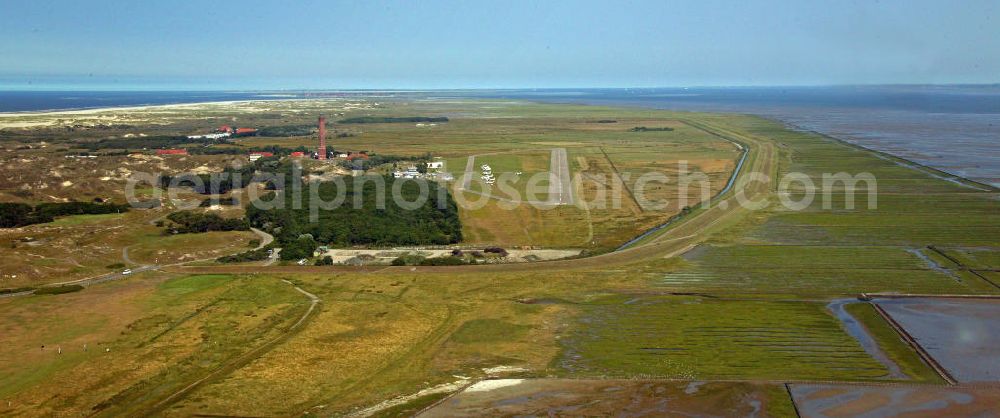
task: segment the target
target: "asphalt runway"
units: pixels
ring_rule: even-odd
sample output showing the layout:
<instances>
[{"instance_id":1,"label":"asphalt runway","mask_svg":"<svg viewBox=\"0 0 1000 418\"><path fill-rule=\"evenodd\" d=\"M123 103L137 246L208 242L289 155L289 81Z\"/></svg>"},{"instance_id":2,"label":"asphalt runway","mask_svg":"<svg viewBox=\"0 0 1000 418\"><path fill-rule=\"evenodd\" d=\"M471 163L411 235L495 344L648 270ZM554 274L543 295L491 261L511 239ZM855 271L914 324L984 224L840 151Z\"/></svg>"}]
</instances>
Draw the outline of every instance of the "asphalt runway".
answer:
<instances>
[{"instance_id":1,"label":"asphalt runway","mask_svg":"<svg viewBox=\"0 0 1000 418\"><path fill-rule=\"evenodd\" d=\"M550 169L549 203L556 205L570 205L574 204L573 188L569 168L567 152L565 148L556 148L551 150Z\"/></svg>"}]
</instances>

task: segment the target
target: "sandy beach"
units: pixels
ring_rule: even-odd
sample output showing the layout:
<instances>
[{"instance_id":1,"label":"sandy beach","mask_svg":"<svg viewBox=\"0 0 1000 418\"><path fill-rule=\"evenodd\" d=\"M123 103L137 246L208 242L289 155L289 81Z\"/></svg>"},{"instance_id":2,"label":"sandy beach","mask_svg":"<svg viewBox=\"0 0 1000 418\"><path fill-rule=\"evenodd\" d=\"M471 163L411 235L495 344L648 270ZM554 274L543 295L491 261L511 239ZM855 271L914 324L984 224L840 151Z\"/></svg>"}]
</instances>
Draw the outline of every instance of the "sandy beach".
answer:
<instances>
[{"instance_id":1,"label":"sandy beach","mask_svg":"<svg viewBox=\"0 0 1000 418\"><path fill-rule=\"evenodd\" d=\"M150 113L155 113L159 116L170 116L171 113L210 110L219 110L223 108L238 107L245 111L265 111L278 104L285 105L291 103L322 102L332 102L344 100L340 98L279 98L281 99L254 100L209 101L205 102L151 105L111 107L84 109L44 111L0 112L0 129L16 129L48 126L99 123L134 121L138 119L145 121Z\"/></svg>"}]
</instances>

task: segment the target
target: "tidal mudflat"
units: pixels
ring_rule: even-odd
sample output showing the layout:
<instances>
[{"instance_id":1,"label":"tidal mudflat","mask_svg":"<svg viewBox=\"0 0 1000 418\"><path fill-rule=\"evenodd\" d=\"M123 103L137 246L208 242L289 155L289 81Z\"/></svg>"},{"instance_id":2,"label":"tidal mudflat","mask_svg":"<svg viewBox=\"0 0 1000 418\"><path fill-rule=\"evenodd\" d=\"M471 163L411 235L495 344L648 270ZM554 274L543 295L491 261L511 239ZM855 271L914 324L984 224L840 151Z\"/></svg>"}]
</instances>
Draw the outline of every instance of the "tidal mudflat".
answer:
<instances>
[{"instance_id":1,"label":"tidal mudflat","mask_svg":"<svg viewBox=\"0 0 1000 418\"><path fill-rule=\"evenodd\" d=\"M901 298L897 299L877 299L876 303L880 306L897 322L938 362L959 382L991 382L1000 381L1000 354L995 350L1000 344L1000 300L928 298Z\"/></svg>"},{"instance_id":2,"label":"tidal mudflat","mask_svg":"<svg viewBox=\"0 0 1000 418\"><path fill-rule=\"evenodd\" d=\"M899 385L895 386L833 385L819 384L793 384L788 386L800 417L854 417L877 418L921 416L940 417L997 417L996 405L1000 404L1000 390L986 388L923 386Z\"/></svg>"}]
</instances>

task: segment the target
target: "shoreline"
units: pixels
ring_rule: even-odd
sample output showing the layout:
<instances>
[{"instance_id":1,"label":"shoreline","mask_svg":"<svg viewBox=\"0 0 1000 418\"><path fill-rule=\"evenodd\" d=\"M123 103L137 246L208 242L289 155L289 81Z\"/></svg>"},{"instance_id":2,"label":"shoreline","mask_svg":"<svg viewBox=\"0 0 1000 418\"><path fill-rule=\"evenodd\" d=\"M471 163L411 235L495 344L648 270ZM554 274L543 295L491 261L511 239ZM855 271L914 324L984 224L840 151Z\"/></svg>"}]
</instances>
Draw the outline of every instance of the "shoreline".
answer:
<instances>
[{"instance_id":1,"label":"shoreline","mask_svg":"<svg viewBox=\"0 0 1000 418\"><path fill-rule=\"evenodd\" d=\"M297 101L320 100L332 100L338 98L307 98L276 97L269 98L238 100L211 101L182 103L132 105L86 108L80 108L56 110L21 111L17 112L0 112L0 118L33 117L31 116L48 117L67 115L90 115L113 111L142 111L154 109L171 109L209 105L218 105L237 104L268 101Z\"/></svg>"},{"instance_id":2,"label":"shoreline","mask_svg":"<svg viewBox=\"0 0 1000 418\"><path fill-rule=\"evenodd\" d=\"M809 129L775 117L767 117L759 115L751 115L781 123L789 129L819 136L841 144L850 147L871 153L882 159L904 167L923 172L931 177L983 192L996 192L1000 189L994 185L939 169L929 165L914 161L906 157L873 148L854 141L827 134L813 129Z\"/></svg>"},{"instance_id":3,"label":"shoreline","mask_svg":"<svg viewBox=\"0 0 1000 418\"><path fill-rule=\"evenodd\" d=\"M527 102L542 104L569 104L595 106L635 108L696 113L708 113L739 114L762 118L776 122L794 130L816 134L848 146L858 148L911 167L941 180L948 181L985 192L1000 190L1000 188L989 183L956 174L949 171L914 161L903 156L864 145L856 141L838 137L822 132L806 128L775 115L768 115L736 110L729 111L677 110L664 109L633 103L607 103L529 99L520 99ZM270 96L252 99L204 101L200 102L117 106L87 108L8 112L0 112L0 131L10 128L18 129L29 128L38 125L26 121L21 124L14 123L12 119L28 117L57 117L88 116L117 111L129 112L178 109L202 106L236 105L257 102L280 101L314 101L341 100L343 97L327 97ZM453 99L475 101L487 98L471 97ZM368 96L358 96L357 99L364 99ZM4 122L11 125L2 126Z\"/></svg>"},{"instance_id":4,"label":"shoreline","mask_svg":"<svg viewBox=\"0 0 1000 418\"><path fill-rule=\"evenodd\" d=\"M528 102L539 104L562 104L592 106L615 107L689 113L722 114L741 115L760 118L774 122L796 131L818 135L844 145L872 153L879 157L924 173L932 177L984 192L995 192L1000 191L1000 187L990 183L960 175L923 163L917 162L907 157L890 152L877 149L854 140L843 138L812 129L806 128L778 116L737 110L668 109L642 105L637 103L609 103L570 101L529 99Z\"/></svg>"}]
</instances>

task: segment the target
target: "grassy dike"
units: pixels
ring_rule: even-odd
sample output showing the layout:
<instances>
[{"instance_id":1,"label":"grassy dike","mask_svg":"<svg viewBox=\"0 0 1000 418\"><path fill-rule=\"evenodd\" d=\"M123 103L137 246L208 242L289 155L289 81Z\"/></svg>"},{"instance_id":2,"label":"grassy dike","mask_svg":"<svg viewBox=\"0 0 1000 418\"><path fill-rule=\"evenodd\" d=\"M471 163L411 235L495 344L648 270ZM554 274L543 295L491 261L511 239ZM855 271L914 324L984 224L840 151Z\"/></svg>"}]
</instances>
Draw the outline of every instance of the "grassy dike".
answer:
<instances>
[{"instance_id":1,"label":"grassy dike","mask_svg":"<svg viewBox=\"0 0 1000 418\"><path fill-rule=\"evenodd\" d=\"M467 377L473 380L490 377L489 369L502 366L515 370L500 376L519 377L712 379L727 391L747 390L745 381L765 381L778 400L784 381L884 382L885 368L865 353L825 308L829 300L862 292L991 293L935 269L910 251L934 245L979 267L991 267L1000 237L1000 204L995 193L971 190L813 134L789 130L773 122L748 116L696 114L574 106L474 102L380 111L385 116L464 110L475 117L451 118L447 125L421 131L405 124L367 125L363 136L343 139L342 148L368 146L390 154L432 150L455 160L473 154L566 147L576 170L603 173L653 167L683 157L717 167L712 178L714 191L723 187L739 152L729 143L679 120L702 124L723 135L744 138L751 149L746 168L777 176L794 171L817 177L824 173L871 171L879 178L878 210L866 209L867 197L859 196L856 209L845 209L842 192L834 195L831 209L818 202L798 212L777 206L776 182L736 181L735 188L772 204L757 210L703 210L631 249L582 259L517 265L375 268L224 266L177 267L60 296L0 300L4 335L17 335L16 343L0 348L1 357L12 359L3 373L0 415L92 413L95 406L108 415L154 409L164 415L336 415ZM580 241L592 223L595 247L606 249L673 215L669 211L652 214L628 208L584 211L526 211L500 217L488 206L462 218L464 231L482 242L554 244ZM281 279L287 279L323 299L315 313L293 336L161 407L150 407L287 329L309 302ZM913 354L861 305L849 308L894 359L918 382L936 382ZM81 347L85 340L100 348L59 358L38 346ZM621 128L669 123L675 131L632 133ZM436 400L434 396L397 410L405 413ZM788 404L775 401L773 414L788 413ZM156 246L152 241L136 254L148 257ZM193 272L233 273L217 276L187 276ZM619 119L619 124L591 124L600 119ZM281 140L306 143L308 137Z\"/></svg>"},{"instance_id":2,"label":"grassy dike","mask_svg":"<svg viewBox=\"0 0 1000 418\"><path fill-rule=\"evenodd\" d=\"M920 359L919 355L901 339L899 335L885 321L875 310L870 303L859 302L845 305L847 312L862 324L889 358L895 362L906 375L910 376L915 380L933 383L944 383L940 376Z\"/></svg>"}]
</instances>

